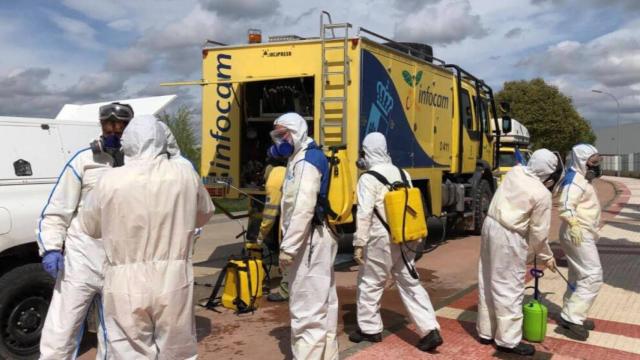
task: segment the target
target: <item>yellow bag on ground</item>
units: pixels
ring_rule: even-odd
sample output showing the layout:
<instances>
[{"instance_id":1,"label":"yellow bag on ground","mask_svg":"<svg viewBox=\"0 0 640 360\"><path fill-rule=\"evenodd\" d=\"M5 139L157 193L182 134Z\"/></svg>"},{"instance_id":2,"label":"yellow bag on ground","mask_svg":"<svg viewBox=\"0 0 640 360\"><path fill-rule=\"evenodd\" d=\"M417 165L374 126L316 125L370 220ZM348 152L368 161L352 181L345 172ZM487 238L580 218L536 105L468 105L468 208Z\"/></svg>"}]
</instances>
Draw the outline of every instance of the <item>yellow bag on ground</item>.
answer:
<instances>
[{"instance_id":1,"label":"yellow bag on ground","mask_svg":"<svg viewBox=\"0 0 640 360\"><path fill-rule=\"evenodd\" d=\"M215 285L212 293L205 307L212 309L219 305L240 313L252 312L258 308L260 303L259 301L262 296L262 290L265 274L261 259L245 257L239 259L231 258L221 272ZM222 284L224 279L224 286L223 293L220 299L217 298L217 294Z\"/></svg>"}]
</instances>

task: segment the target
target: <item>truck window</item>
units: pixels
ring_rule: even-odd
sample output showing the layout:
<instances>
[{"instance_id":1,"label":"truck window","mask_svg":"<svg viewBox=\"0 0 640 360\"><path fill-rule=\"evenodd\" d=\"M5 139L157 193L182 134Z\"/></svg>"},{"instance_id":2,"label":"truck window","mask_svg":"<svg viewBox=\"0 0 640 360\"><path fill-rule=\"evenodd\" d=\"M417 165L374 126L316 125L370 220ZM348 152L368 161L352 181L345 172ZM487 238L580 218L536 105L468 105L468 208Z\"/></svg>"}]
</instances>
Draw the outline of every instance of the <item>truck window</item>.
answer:
<instances>
[{"instance_id":1,"label":"truck window","mask_svg":"<svg viewBox=\"0 0 640 360\"><path fill-rule=\"evenodd\" d=\"M469 94L467 90L463 90L461 91L462 117L463 123L466 128L471 131L475 130L473 124L472 107Z\"/></svg>"},{"instance_id":2,"label":"truck window","mask_svg":"<svg viewBox=\"0 0 640 360\"><path fill-rule=\"evenodd\" d=\"M481 99L480 104L480 117L482 124L482 128L486 134L490 134L490 125L488 121L489 117L489 109L487 101L485 99Z\"/></svg>"}]
</instances>

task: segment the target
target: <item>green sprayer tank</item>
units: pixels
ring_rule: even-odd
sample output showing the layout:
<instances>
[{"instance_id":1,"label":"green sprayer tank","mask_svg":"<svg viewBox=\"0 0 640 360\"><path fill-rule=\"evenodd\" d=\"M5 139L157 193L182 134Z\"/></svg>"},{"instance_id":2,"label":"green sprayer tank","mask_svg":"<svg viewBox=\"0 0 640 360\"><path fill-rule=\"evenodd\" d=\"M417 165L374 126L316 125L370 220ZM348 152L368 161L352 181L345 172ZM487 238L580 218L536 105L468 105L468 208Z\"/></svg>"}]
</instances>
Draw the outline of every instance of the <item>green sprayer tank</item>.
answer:
<instances>
[{"instance_id":1,"label":"green sprayer tank","mask_svg":"<svg viewBox=\"0 0 640 360\"><path fill-rule=\"evenodd\" d=\"M540 300L539 285L539 279L544 276L544 272L536 268L536 261L534 258L534 268L530 269L530 273L534 279L534 299L523 305L523 337L530 342L542 342L544 339L546 334L548 311L547 307L542 304Z\"/></svg>"},{"instance_id":2,"label":"green sprayer tank","mask_svg":"<svg viewBox=\"0 0 640 360\"><path fill-rule=\"evenodd\" d=\"M523 337L530 342L542 342L545 337L547 325L548 310L547 307L537 300L534 299L523 306Z\"/></svg>"}]
</instances>

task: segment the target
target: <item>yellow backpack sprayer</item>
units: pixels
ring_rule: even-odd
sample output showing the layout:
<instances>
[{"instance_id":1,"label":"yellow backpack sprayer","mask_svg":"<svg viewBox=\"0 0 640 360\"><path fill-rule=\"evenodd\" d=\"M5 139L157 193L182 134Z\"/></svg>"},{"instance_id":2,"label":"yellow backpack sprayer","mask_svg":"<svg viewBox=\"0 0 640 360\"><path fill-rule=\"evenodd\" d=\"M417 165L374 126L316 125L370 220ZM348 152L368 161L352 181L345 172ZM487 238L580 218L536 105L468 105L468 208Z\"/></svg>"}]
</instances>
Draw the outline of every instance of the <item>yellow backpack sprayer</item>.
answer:
<instances>
[{"instance_id":1,"label":"yellow backpack sprayer","mask_svg":"<svg viewBox=\"0 0 640 360\"><path fill-rule=\"evenodd\" d=\"M363 174L368 174L373 176L388 188L389 192L385 195L384 199L386 222L381 216L378 211L374 208L375 215L390 234L392 242L404 246L408 242L421 240L427 236L427 228L421 191L417 188L411 187L403 170L398 168L402 181L391 184L385 177L374 171L368 171ZM402 259L409 272L414 279L419 279L415 267L411 266L407 260L404 252L401 247Z\"/></svg>"}]
</instances>

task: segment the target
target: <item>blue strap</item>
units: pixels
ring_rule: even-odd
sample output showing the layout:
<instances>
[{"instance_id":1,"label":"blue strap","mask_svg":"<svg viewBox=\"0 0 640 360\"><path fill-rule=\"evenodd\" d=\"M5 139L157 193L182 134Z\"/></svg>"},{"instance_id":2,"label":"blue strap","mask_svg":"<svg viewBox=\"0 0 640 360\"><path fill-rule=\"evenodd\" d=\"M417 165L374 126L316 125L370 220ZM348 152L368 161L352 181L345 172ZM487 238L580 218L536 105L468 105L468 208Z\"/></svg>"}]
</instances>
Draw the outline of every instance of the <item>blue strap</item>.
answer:
<instances>
[{"instance_id":1,"label":"blue strap","mask_svg":"<svg viewBox=\"0 0 640 360\"><path fill-rule=\"evenodd\" d=\"M329 178L329 164L327 159L325 155L319 147L314 143L316 142L311 142L308 146L306 150L305 156L305 160L316 167L316 169L320 172L321 176L321 184L320 193L323 197L327 195L327 190Z\"/></svg>"},{"instance_id":2,"label":"blue strap","mask_svg":"<svg viewBox=\"0 0 640 360\"><path fill-rule=\"evenodd\" d=\"M320 191L318 195L318 200L316 204L316 220L319 221L329 212L327 196L330 176L329 171L329 164L325 155L319 147L313 141L307 146L304 160L314 166L318 170L321 175L321 182Z\"/></svg>"}]
</instances>

